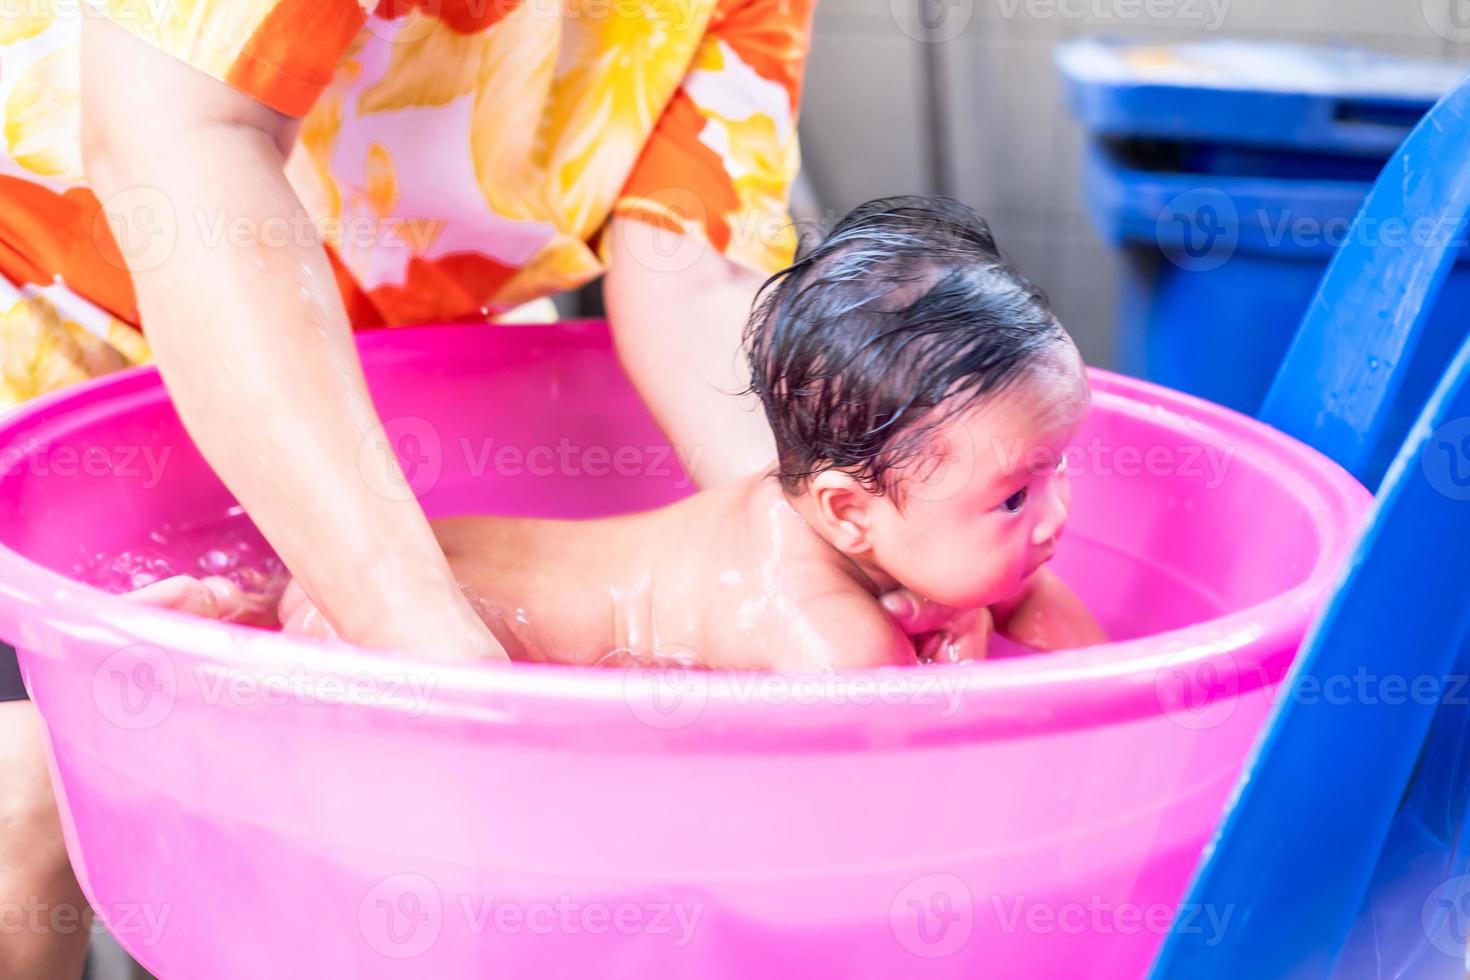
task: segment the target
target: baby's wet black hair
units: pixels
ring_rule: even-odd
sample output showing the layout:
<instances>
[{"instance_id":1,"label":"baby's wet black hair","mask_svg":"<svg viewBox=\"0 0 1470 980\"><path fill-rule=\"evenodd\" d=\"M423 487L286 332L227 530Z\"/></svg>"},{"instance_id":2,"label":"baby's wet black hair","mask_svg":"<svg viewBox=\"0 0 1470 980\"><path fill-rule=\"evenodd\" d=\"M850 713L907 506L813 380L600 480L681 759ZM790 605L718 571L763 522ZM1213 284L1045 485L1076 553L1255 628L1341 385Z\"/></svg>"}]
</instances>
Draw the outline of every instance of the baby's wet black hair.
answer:
<instances>
[{"instance_id":1,"label":"baby's wet black hair","mask_svg":"<svg viewBox=\"0 0 1470 980\"><path fill-rule=\"evenodd\" d=\"M904 196L873 200L854 209L811 252L762 286L745 338L752 374L751 390L759 395L777 442L781 486L789 493L801 493L808 478L829 469L847 470L869 490L891 494L896 488L895 472L923 453L928 436L946 420L1023 379L1070 343L1041 290L1024 279L1001 255L985 220L968 207L948 198Z\"/></svg>"}]
</instances>

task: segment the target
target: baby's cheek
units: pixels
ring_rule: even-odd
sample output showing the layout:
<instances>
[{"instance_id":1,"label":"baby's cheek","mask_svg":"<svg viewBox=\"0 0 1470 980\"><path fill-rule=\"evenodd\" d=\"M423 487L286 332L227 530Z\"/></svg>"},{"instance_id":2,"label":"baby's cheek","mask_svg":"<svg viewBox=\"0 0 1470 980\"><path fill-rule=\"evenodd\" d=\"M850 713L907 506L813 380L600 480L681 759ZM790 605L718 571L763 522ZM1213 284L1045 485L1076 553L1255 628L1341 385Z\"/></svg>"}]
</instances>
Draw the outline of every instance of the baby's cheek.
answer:
<instances>
[{"instance_id":1,"label":"baby's cheek","mask_svg":"<svg viewBox=\"0 0 1470 980\"><path fill-rule=\"evenodd\" d=\"M1006 572L998 590L1002 594L1000 598L1005 599L1011 598L1024 587L1031 575L1028 558L1024 552L1018 552L1007 565Z\"/></svg>"},{"instance_id":2,"label":"baby's cheek","mask_svg":"<svg viewBox=\"0 0 1470 980\"><path fill-rule=\"evenodd\" d=\"M1025 574L1031 555L1031 549L1028 542L1030 529L1017 529L1015 533L1007 534L1003 540L997 543L995 553L995 563L1000 572L997 577L1004 579L1012 579Z\"/></svg>"},{"instance_id":3,"label":"baby's cheek","mask_svg":"<svg viewBox=\"0 0 1470 980\"><path fill-rule=\"evenodd\" d=\"M964 605L973 607L987 605L1005 598L1015 589L1018 576L1023 570L1006 556L994 555L981 562L981 567L977 568L972 564L968 571L969 599ZM955 582L966 580L956 577Z\"/></svg>"}]
</instances>

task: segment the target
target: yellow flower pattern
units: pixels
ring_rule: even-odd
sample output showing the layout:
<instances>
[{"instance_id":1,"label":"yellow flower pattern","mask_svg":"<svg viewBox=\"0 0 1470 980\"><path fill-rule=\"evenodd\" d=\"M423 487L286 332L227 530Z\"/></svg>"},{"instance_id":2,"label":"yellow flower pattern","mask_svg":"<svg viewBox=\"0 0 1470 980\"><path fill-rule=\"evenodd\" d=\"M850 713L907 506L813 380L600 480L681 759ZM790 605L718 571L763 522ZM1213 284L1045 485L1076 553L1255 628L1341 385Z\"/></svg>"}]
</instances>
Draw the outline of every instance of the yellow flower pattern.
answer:
<instances>
[{"instance_id":1,"label":"yellow flower pattern","mask_svg":"<svg viewBox=\"0 0 1470 980\"><path fill-rule=\"evenodd\" d=\"M50 299L42 295L12 296L7 309L0 316L0 411L63 386L149 360L147 348L138 332L113 318L99 334L88 330L76 321L65 319Z\"/></svg>"},{"instance_id":2,"label":"yellow flower pattern","mask_svg":"<svg viewBox=\"0 0 1470 980\"><path fill-rule=\"evenodd\" d=\"M592 280L606 269L605 225L614 215L646 220L702 237L732 261L768 273L789 262L796 246L785 203L799 164L795 124L813 0L315 0L88 0L147 42L302 122L285 173L307 211L320 222L352 322L361 327L424 321L543 316L519 307ZM78 11L59 0L31 0L24 15L0 20L0 101L5 148L0 167L0 406L146 358L130 285L119 264L77 247L97 205L83 185L78 150Z\"/></svg>"},{"instance_id":3,"label":"yellow flower pattern","mask_svg":"<svg viewBox=\"0 0 1470 980\"><path fill-rule=\"evenodd\" d=\"M76 46L68 46L44 56L26 67L6 97L4 130L7 153L15 163L33 173L67 182L78 182L81 178L80 145L76 136L77 116L80 103L80 79Z\"/></svg>"}]
</instances>

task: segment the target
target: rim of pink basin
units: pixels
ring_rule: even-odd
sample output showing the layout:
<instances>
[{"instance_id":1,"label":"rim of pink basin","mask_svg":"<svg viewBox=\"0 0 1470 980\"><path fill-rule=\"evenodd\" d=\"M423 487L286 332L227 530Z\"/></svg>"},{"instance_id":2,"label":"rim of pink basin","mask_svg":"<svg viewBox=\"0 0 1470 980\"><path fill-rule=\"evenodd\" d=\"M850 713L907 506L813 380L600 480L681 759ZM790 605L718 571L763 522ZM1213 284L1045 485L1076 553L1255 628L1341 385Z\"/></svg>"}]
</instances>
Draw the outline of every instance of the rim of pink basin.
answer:
<instances>
[{"instance_id":1,"label":"rim of pink basin","mask_svg":"<svg viewBox=\"0 0 1470 980\"><path fill-rule=\"evenodd\" d=\"M329 646L136 604L41 567L0 542L0 633L30 656L47 656L46 631L112 649L143 645L164 649L176 669L205 665L248 676L273 677L291 671L318 677L379 677L390 687L407 673L435 683L427 706L368 693L369 704L315 704L315 710L371 711L421 726L430 720L510 727L517 742L590 745L616 734L618 748L644 744L665 750L824 751L991 740L1114 724L1181 710L1160 680L1164 670L1208 677L1223 699L1279 681L1318 604L1326 600L1351 551L1373 498L1350 474L1311 448L1249 417L1190 395L1092 368L1095 401L1160 426L1232 443L1236 458L1263 463L1317 521L1322 543L1312 569L1296 587L1249 607L1177 629L1096 647L962 665L891 668L785 681L748 673L696 672L679 678L677 692L692 709L664 717L643 709L670 691L655 672L530 664L438 664L396 652ZM120 400L166 398L155 368L144 365L38 398L0 421L0 449L65 417L68 427L115 411ZM429 325L362 332L357 339L362 351L422 357L463 330L480 330L493 343L497 332L592 348L610 347L605 325L595 320L537 326ZM394 350L410 334L416 344Z\"/></svg>"}]
</instances>

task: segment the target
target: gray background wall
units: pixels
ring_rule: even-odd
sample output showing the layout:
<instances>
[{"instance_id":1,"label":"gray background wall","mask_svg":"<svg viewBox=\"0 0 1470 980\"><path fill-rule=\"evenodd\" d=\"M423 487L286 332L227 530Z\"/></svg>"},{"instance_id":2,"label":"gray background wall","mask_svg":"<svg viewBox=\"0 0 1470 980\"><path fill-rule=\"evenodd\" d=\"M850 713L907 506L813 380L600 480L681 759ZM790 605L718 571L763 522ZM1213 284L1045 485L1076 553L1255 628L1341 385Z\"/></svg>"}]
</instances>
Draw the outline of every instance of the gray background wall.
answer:
<instances>
[{"instance_id":1,"label":"gray background wall","mask_svg":"<svg viewBox=\"0 0 1470 980\"><path fill-rule=\"evenodd\" d=\"M1086 34L1110 33L1169 40L1187 40L1218 36L1355 44L1407 56L1470 61L1469 32L1448 29L1451 4L1462 6L1461 24L1470 22L1470 0L1212 0L1221 17L1216 29L1210 0L820 0L801 123L805 172L822 210L840 212L864 200L893 193L932 192L925 143L923 48L935 42L943 73L947 138L942 149L953 177L953 193L988 217L1003 248L1026 274L1044 288L1091 363L1111 365L1117 261L1093 233L1082 211L1078 167L1082 136L1064 108L1052 57L1056 43ZM927 22L940 41L923 41L919 4L928 4ZM1170 16L1149 17L1149 11L1171 10Z\"/></svg>"}]
</instances>

